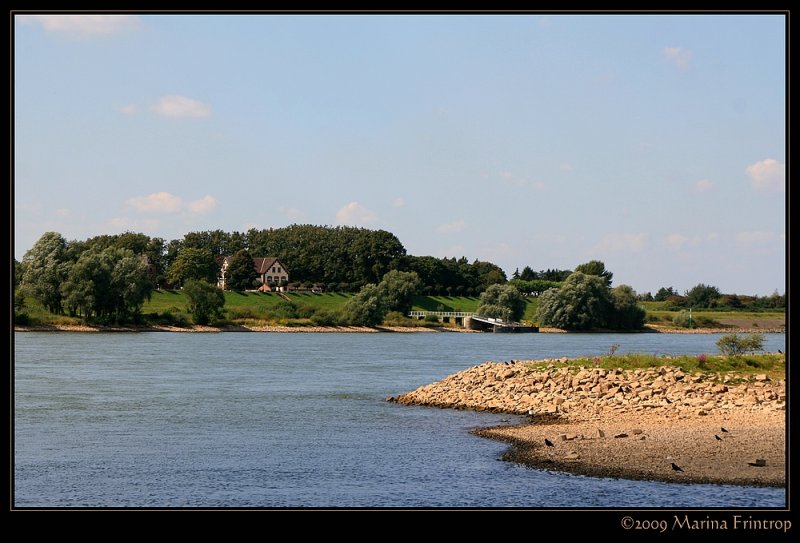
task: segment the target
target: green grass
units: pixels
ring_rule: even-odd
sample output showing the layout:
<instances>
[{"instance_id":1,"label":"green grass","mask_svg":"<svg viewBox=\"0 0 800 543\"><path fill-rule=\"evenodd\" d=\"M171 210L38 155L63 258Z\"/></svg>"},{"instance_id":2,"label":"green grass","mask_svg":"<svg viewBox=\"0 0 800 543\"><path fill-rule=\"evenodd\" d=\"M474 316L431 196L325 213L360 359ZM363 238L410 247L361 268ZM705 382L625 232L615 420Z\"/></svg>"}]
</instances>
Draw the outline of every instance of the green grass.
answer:
<instances>
[{"instance_id":1,"label":"green grass","mask_svg":"<svg viewBox=\"0 0 800 543\"><path fill-rule=\"evenodd\" d=\"M580 367L593 368L630 370L652 368L663 366L677 366L687 373L701 372L722 373L734 372L745 374L766 374L772 379L780 379L785 378L785 355L773 353L743 355L738 357L719 355L705 355L705 360L701 362L701 356L682 356L672 357L656 356L638 353L618 355L604 355L595 357L574 359L564 362L540 363L531 365L535 367L551 364L556 367L568 367L576 369Z\"/></svg>"},{"instance_id":2,"label":"green grass","mask_svg":"<svg viewBox=\"0 0 800 543\"><path fill-rule=\"evenodd\" d=\"M267 314L285 300L276 293L249 292L245 293L225 292L226 314L230 321L243 325L246 319L249 323L274 323L275 319ZM765 328L764 320L776 321L785 320L785 313L781 311L732 311L699 310L691 312L695 327L723 327L719 323L730 319L745 327ZM153 291L152 298L143 305L142 312L145 321L168 324L173 315L190 321L186 308L186 297L181 290L169 291ZM412 309L418 311L454 311L475 312L479 304L479 296L414 296ZM286 295L296 306L335 311L341 308L351 296L350 294L330 293L293 292ZM53 325L64 324L83 324L82 318L52 315L29 296L23 313L28 315L29 323ZM668 327L675 327L671 319L679 312L662 309L664 302L644 302L647 312L647 324L655 324ZM522 319L536 325L535 313L540 299L532 297L526 299L526 308Z\"/></svg>"}]
</instances>

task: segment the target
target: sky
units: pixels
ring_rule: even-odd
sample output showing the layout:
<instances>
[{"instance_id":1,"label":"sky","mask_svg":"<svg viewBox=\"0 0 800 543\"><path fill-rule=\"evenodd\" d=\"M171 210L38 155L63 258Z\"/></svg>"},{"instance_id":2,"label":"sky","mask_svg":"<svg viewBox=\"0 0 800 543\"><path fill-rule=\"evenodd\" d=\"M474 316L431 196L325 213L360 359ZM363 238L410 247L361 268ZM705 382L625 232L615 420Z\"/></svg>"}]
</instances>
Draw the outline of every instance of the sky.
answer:
<instances>
[{"instance_id":1,"label":"sky","mask_svg":"<svg viewBox=\"0 0 800 543\"><path fill-rule=\"evenodd\" d=\"M641 293L671 286L681 293L700 283L745 296L786 292L786 20L784 14L530 14L225 14L13 15L13 203L14 257L19 261L43 233L56 230L69 241L129 231L172 240L194 231L278 228L292 224L345 225L388 230L397 236L410 255L489 260L511 274L517 269L571 269L590 260L602 260L617 284L628 284Z\"/></svg>"}]
</instances>

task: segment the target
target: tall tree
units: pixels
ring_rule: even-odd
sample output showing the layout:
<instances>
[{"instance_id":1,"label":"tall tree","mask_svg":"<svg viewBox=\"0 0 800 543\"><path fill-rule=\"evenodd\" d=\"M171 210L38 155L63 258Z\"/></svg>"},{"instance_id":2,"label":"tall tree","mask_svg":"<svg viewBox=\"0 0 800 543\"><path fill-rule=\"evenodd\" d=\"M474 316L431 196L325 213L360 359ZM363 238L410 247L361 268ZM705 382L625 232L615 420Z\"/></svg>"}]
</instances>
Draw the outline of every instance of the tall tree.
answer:
<instances>
[{"instance_id":1,"label":"tall tree","mask_svg":"<svg viewBox=\"0 0 800 543\"><path fill-rule=\"evenodd\" d=\"M253 287L257 275L252 257L246 249L241 249L230 259L226 273L226 288L237 291L243 291Z\"/></svg>"},{"instance_id":2,"label":"tall tree","mask_svg":"<svg viewBox=\"0 0 800 543\"><path fill-rule=\"evenodd\" d=\"M412 306L412 302L413 296L419 292L421 287L421 282L418 276L415 272L403 272L396 270L392 270L385 274L381 282L378 287L388 311L397 311L405 314L409 312Z\"/></svg>"},{"instance_id":3,"label":"tall tree","mask_svg":"<svg viewBox=\"0 0 800 543\"><path fill-rule=\"evenodd\" d=\"M637 294L629 285L620 285L611 290L612 309L607 323L608 327L615 329L621 329L634 330L643 328L646 311L640 306Z\"/></svg>"},{"instance_id":4,"label":"tall tree","mask_svg":"<svg viewBox=\"0 0 800 543\"><path fill-rule=\"evenodd\" d=\"M183 285L186 281L193 280L203 280L209 283L215 283L219 269L213 254L206 250L188 247L184 247L179 253L170 267L167 273L168 280L175 285Z\"/></svg>"},{"instance_id":5,"label":"tall tree","mask_svg":"<svg viewBox=\"0 0 800 543\"><path fill-rule=\"evenodd\" d=\"M559 289L551 289L544 292L539 299L539 304L537 310L537 318L541 324L570 330L583 330L602 327L606 325L612 303L610 297L609 291L602 277L594 275L589 275L576 271L565 280Z\"/></svg>"},{"instance_id":6,"label":"tall tree","mask_svg":"<svg viewBox=\"0 0 800 543\"><path fill-rule=\"evenodd\" d=\"M225 298L223 292L214 285L202 280L188 279L184 285L184 291L187 297L187 310L192 316L193 321L197 324L204 325L222 317L224 313Z\"/></svg>"},{"instance_id":7,"label":"tall tree","mask_svg":"<svg viewBox=\"0 0 800 543\"><path fill-rule=\"evenodd\" d=\"M342 311L344 321L351 325L358 326L375 326L381 324L388 310L383 296L377 285L373 284L367 284L355 295L350 298L345 304Z\"/></svg>"},{"instance_id":8,"label":"tall tree","mask_svg":"<svg viewBox=\"0 0 800 543\"><path fill-rule=\"evenodd\" d=\"M527 281L535 280L540 278L538 273L534 271L530 266L525 266L519 276L519 280L520 279Z\"/></svg>"},{"instance_id":9,"label":"tall tree","mask_svg":"<svg viewBox=\"0 0 800 543\"><path fill-rule=\"evenodd\" d=\"M700 283L685 293L686 301L689 307L700 308L711 308L716 306L717 302L721 295L719 289L716 287Z\"/></svg>"},{"instance_id":10,"label":"tall tree","mask_svg":"<svg viewBox=\"0 0 800 543\"><path fill-rule=\"evenodd\" d=\"M477 314L484 317L499 318L505 321L510 321L515 322L520 320L524 314L526 306L526 302L518 290L513 285L507 285L495 284L488 287L481 295Z\"/></svg>"},{"instance_id":11,"label":"tall tree","mask_svg":"<svg viewBox=\"0 0 800 543\"><path fill-rule=\"evenodd\" d=\"M67 275L71 264L67 257L67 243L61 234L54 232L46 232L23 257L22 263L24 267L23 282L31 295L52 313L62 313L62 299L60 287Z\"/></svg>"},{"instance_id":12,"label":"tall tree","mask_svg":"<svg viewBox=\"0 0 800 543\"><path fill-rule=\"evenodd\" d=\"M607 287L611 286L613 275L610 271L606 270L604 263L598 260L593 260L575 267L575 271L583 273L587 275L592 275L601 277L604 281Z\"/></svg>"}]
</instances>

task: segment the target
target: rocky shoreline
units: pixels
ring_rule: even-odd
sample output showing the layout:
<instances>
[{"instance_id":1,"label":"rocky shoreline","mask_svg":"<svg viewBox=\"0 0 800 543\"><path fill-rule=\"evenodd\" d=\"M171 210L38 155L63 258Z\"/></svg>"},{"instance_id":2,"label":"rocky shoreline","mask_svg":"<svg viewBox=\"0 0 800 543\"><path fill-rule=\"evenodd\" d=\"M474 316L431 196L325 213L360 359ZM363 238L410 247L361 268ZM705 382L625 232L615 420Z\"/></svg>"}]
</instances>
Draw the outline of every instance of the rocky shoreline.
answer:
<instances>
[{"instance_id":1,"label":"rocky shoreline","mask_svg":"<svg viewBox=\"0 0 800 543\"><path fill-rule=\"evenodd\" d=\"M480 331L451 327L395 326L380 326L376 327L358 326L288 326L274 325L254 326L236 325L214 326L191 325L187 326L153 325L31 325L27 326L15 325L14 332L169 332L192 333L206 332L210 333L231 332L275 332L298 333L377 333L382 332L415 333L445 332L454 333L486 333ZM692 329L658 328L649 327L643 330L628 333L706 334L719 333L785 333L784 328L736 328ZM576 333L554 328L540 328L538 333ZM613 331L584 332L587 333L605 333Z\"/></svg>"},{"instance_id":2,"label":"rocky shoreline","mask_svg":"<svg viewBox=\"0 0 800 543\"><path fill-rule=\"evenodd\" d=\"M486 362L389 400L401 404L510 413L530 417L530 424L476 430L478 435L506 441L514 445L504 458L536 467L587 475L678 482L732 484L754 486L785 486L785 451L786 395L784 379L773 380L765 374L718 374L710 372L686 373L674 365L634 370L557 367L561 360Z\"/></svg>"}]
</instances>

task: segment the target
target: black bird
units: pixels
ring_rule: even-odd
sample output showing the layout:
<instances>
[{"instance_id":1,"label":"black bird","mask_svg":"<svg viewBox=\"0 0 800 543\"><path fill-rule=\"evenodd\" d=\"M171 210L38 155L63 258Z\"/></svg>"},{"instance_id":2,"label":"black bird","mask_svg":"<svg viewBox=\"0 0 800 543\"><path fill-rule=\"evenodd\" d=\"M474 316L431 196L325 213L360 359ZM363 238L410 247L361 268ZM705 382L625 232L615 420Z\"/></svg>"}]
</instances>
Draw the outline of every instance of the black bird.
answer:
<instances>
[{"instance_id":1,"label":"black bird","mask_svg":"<svg viewBox=\"0 0 800 543\"><path fill-rule=\"evenodd\" d=\"M671 466L674 471L679 472L683 472L683 471L679 466L674 463L671 463Z\"/></svg>"},{"instance_id":2,"label":"black bird","mask_svg":"<svg viewBox=\"0 0 800 543\"><path fill-rule=\"evenodd\" d=\"M554 446L552 442L546 438L544 440L546 446L551 447L553 447Z\"/></svg>"},{"instance_id":3,"label":"black bird","mask_svg":"<svg viewBox=\"0 0 800 543\"><path fill-rule=\"evenodd\" d=\"M777 351L778 354L783 354L781 350L779 348Z\"/></svg>"},{"instance_id":4,"label":"black bird","mask_svg":"<svg viewBox=\"0 0 800 543\"><path fill-rule=\"evenodd\" d=\"M716 438L716 440L720 441L723 439L721 438L717 435L716 436L716 433L714 437Z\"/></svg>"},{"instance_id":5,"label":"black bird","mask_svg":"<svg viewBox=\"0 0 800 543\"><path fill-rule=\"evenodd\" d=\"M726 428L722 427L721 426L721 431L725 433L728 433L729 432Z\"/></svg>"}]
</instances>

